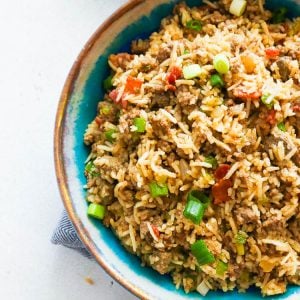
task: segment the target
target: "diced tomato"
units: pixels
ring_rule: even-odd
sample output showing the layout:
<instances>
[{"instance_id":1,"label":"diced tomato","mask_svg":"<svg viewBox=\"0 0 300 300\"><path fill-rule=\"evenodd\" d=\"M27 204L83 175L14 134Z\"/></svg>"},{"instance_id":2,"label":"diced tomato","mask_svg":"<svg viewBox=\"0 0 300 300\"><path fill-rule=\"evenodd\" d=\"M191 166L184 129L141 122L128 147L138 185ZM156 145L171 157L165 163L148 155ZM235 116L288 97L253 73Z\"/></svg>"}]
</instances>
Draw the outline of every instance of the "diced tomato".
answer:
<instances>
[{"instance_id":1,"label":"diced tomato","mask_svg":"<svg viewBox=\"0 0 300 300\"><path fill-rule=\"evenodd\" d=\"M142 81L136 78L134 78L130 76L128 76L125 87L125 90L123 90L127 93L135 94L138 93L141 87L142 83Z\"/></svg>"},{"instance_id":2,"label":"diced tomato","mask_svg":"<svg viewBox=\"0 0 300 300\"><path fill-rule=\"evenodd\" d=\"M275 114L276 116L276 111L274 110L270 110L267 115L266 120L269 124L273 125L276 123Z\"/></svg>"},{"instance_id":3,"label":"diced tomato","mask_svg":"<svg viewBox=\"0 0 300 300\"><path fill-rule=\"evenodd\" d=\"M230 165L226 164L221 164L215 171L214 176L217 181L218 181L224 178L228 172L230 168Z\"/></svg>"},{"instance_id":4,"label":"diced tomato","mask_svg":"<svg viewBox=\"0 0 300 300\"><path fill-rule=\"evenodd\" d=\"M109 93L109 97L112 101L116 103L116 100L118 96L118 91L119 90L115 89L113 90Z\"/></svg>"},{"instance_id":5,"label":"diced tomato","mask_svg":"<svg viewBox=\"0 0 300 300\"><path fill-rule=\"evenodd\" d=\"M265 53L267 58L271 59L275 59L279 56L280 52L277 48L267 48L266 50L265 48Z\"/></svg>"},{"instance_id":6,"label":"diced tomato","mask_svg":"<svg viewBox=\"0 0 300 300\"><path fill-rule=\"evenodd\" d=\"M212 188L212 192L214 204L218 204L223 203L229 200L230 200L230 198L228 194L228 190L231 186L232 188L232 183L230 179L221 179L220 181L215 184Z\"/></svg>"},{"instance_id":7,"label":"diced tomato","mask_svg":"<svg viewBox=\"0 0 300 300\"><path fill-rule=\"evenodd\" d=\"M155 225L151 225L153 232L158 239L160 235L160 233L158 229Z\"/></svg>"},{"instance_id":8,"label":"diced tomato","mask_svg":"<svg viewBox=\"0 0 300 300\"><path fill-rule=\"evenodd\" d=\"M169 91L167 90L176 91L176 86L170 84L166 86L166 90Z\"/></svg>"},{"instance_id":9,"label":"diced tomato","mask_svg":"<svg viewBox=\"0 0 300 300\"><path fill-rule=\"evenodd\" d=\"M249 99L253 100L257 100L258 99L262 96L262 92L260 91L249 93L246 92L241 90L234 90L233 94L234 94L235 97L245 100Z\"/></svg>"},{"instance_id":10,"label":"diced tomato","mask_svg":"<svg viewBox=\"0 0 300 300\"><path fill-rule=\"evenodd\" d=\"M98 116L95 118L95 123L96 121L97 125L101 126L104 122L104 119L103 119Z\"/></svg>"},{"instance_id":11,"label":"diced tomato","mask_svg":"<svg viewBox=\"0 0 300 300\"><path fill-rule=\"evenodd\" d=\"M293 111L296 112L300 112L300 103L297 103L293 105Z\"/></svg>"},{"instance_id":12,"label":"diced tomato","mask_svg":"<svg viewBox=\"0 0 300 300\"><path fill-rule=\"evenodd\" d=\"M170 85L174 85L176 80L182 76L182 72L180 68L176 66L173 66L170 70L168 74L167 75L167 81Z\"/></svg>"}]
</instances>

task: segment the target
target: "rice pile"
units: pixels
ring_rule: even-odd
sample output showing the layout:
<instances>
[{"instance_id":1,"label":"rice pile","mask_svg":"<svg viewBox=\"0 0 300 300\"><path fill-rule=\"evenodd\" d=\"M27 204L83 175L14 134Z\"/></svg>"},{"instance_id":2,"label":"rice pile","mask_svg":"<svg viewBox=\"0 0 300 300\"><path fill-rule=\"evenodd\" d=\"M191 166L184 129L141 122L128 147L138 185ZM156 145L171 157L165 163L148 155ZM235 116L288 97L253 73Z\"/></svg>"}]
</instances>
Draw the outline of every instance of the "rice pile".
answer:
<instances>
[{"instance_id":1,"label":"rice pile","mask_svg":"<svg viewBox=\"0 0 300 300\"><path fill-rule=\"evenodd\" d=\"M144 265L150 266L161 274L170 273L176 286L183 287L186 292L197 290L202 294L215 289L245 291L252 285L259 287L263 295L272 295L284 293L288 283L300 284L300 236L299 232L300 218L299 206L300 180L300 73L299 69L300 51L300 19L271 24L272 13L264 9L262 1L248 1L245 13L239 18L229 13L230 0L213 2L205 1L206 5L189 9L184 3L175 6L173 15L162 20L160 30L152 34L148 40L137 40L132 43L132 53L121 53L110 56L109 61L113 76L113 85L99 104L97 115L85 131L84 142L91 147L91 153L87 160L91 166L85 172L87 179L87 201L105 206L106 210L103 223L112 229L126 249L140 257ZM199 225L183 215L189 193L196 190L204 192L211 200ZM230 63L230 70L223 76L224 86L212 86L210 76L216 73L213 62L214 57L220 53L225 55ZM200 266L190 247L198 240L204 241L209 251L215 258L214 262ZM201 71L196 78L185 79L181 72L184 67L193 64L201 65ZM168 195L155 197L151 193L150 186L153 182L168 189ZM220 188L216 173L226 165L222 180L229 184ZM194 30L186 26L190 20L201 21L201 30ZM141 131L134 122L135 117L145 120L145 128ZM214 157L217 166L208 162L206 157ZM238 235L243 235L244 241L239 244L237 240ZM222 262L224 268L222 272L217 271Z\"/></svg>"}]
</instances>

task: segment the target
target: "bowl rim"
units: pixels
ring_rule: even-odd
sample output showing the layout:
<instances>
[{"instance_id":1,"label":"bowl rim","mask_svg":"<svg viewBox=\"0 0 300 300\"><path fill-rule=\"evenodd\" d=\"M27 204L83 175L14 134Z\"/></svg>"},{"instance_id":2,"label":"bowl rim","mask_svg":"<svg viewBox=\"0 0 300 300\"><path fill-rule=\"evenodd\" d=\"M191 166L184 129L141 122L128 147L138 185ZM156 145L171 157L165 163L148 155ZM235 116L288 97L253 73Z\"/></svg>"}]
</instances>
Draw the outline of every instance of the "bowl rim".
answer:
<instances>
[{"instance_id":1,"label":"bowl rim","mask_svg":"<svg viewBox=\"0 0 300 300\"><path fill-rule=\"evenodd\" d=\"M111 267L99 254L95 245L81 221L77 215L73 206L71 196L69 192L63 154L63 143L64 121L68 104L73 90L74 84L79 74L82 62L90 50L96 42L109 27L117 20L128 12L147 0L129 0L112 13L96 30L85 44L73 64L65 82L60 97L56 113L54 132L54 159L56 178L62 200L69 217L75 228L81 240L100 266L114 279L133 294L141 299L148 299L149 297L146 292L136 286L120 275L115 271Z\"/></svg>"}]
</instances>

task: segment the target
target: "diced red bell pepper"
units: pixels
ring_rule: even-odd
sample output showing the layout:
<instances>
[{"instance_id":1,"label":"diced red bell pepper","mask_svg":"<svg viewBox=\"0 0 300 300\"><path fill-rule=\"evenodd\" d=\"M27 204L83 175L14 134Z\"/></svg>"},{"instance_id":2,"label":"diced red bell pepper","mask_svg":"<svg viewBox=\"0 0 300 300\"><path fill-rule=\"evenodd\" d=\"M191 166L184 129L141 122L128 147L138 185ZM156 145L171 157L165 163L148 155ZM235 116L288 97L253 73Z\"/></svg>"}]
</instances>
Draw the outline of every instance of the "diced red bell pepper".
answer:
<instances>
[{"instance_id":1,"label":"diced red bell pepper","mask_svg":"<svg viewBox=\"0 0 300 300\"><path fill-rule=\"evenodd\" d=\"M244 91L240 90L234 90L234 92L233 93L235 97L245 100L249 99L253 100L257 100L258 99L262 96L262 92L261 91L251 92L253 93L248 93Z\"/></svg>"},{"instance_id":2,"label":"diced red bell pepper","mask_svg":"<svg viewBox=\"0 0 300 300\"><path fill-rule=\"evenodd\" d=\"M232 183L230 179L221 179L220 181L215 184L212 188L212 192L214 204L218 204L223 203L229 200L230 200L230 198L228 194L228 190L231 186L232 188Z\"/></svg>"},{"instance_id":3,"label":"diced red bell pepper","mask_svg":"<svg viewBox=\"0 0 300 300\"><path fill-rule=\"evenodd\" d=\"M166 90L168 91L168 90L172 91L176 91L176 86L170 84L166 86Z\"/></svg>"},{"instance_id":4,"label":"diced red bell pepper","mask_svg":"<svg viewBox=\"0 0 300 300\"><path fill-rule=\"evenodd\" d=\"M95 122L96 122L98 126L100 126L104 123L104 119L103 119L98 116L95 118Z\"/></svg>"},{"instance_id":5,"label":"diced red bell pepper","mask_svg":"<svg viewBox=\"0 0 300 300\"><path fill-rule=\"evenodd\" d=\"M121 105L123 109L126 109L128 104L128 101L126 100L124 100L124 96L122 96L121 101Z\"/></svg>"},{"instance_id":6,"label":"diced red bell pepper","mask_svg":"<svg viewBox=\"0 0 300 300\"><path fill-rule=\"evenodd\" d=\"M119 90L115 89L113 90L109 93L109 97L112 101L116 103L116 100L118 96L118 91Z\"/></svg>"},{"instance_id":7,"label":"diced red bell pepper","mask_svg":"<svg viewBox=\"0 0 300 300\"><path fill-rule=\"evenodd\" d=\"M266 120L269 124L274 125L276 122L276 117L275 119L276 111L274 109L272 110L270 110L267 115Z\"/></svg>"},{"instance_id":8,"label":"diced red bell pepper","mask_svg":"<svg viewBox=\"0 0 300 300\"><path fill-rule=\"evenodd\" d=\"M160 233L158 229L155 225L151 225L151 227L153 231L153 232L158 239L160 235Z\"/></svg>"},{"instance_id":9,"label":"diced red bell pepper","mask_svg":"<svg viewBox=\"0 0 300 300\"><path fill-rule=\"evenodd\" d=\"M300 103L297 103L293 105L293 111L296 112L300 112Z\"/></svg>"},{"instance_id":10,"label":"diced red bell pepper","mask_svg":"<svg viewBox=\"0 0 300 300\"><path fill-rule=\"evenodd\" d=\"M215 171L214 176L217 181L218 181L224 178L228 172L230 168L230 165L226 164L221 164Z\"/></svg>"},{"instance_id":11,"label":"diced red bell pepper","mask_svg":"<svg viewBox=\"0 0 300 300\"><path fill-rule=\"evenodd\" d=\"M142 85L142 81L136 78L129 76L128 75L125 87L125 93L129 93L134 94L138 93Z\"/></svg>"},{"instance_id":12,"label":"diced red bell pepper","mask_svg":"<svg viewBox=\"0 0 300 300\"><path fill-rule=\"evenodd\" d=\"M174 85L176 80L182 76L182 71L179 67L175 66L172 66L170 70L167 75L167 81L170 85Z\"/></svg>"},{"instance_id":13,"label":"diced red bell pepper","mask_svg":"<svg viewBox=\"0 0 300 300\"><path fill-rule=\"evenodd\" d=\"M265 48L265 53L267 58L271 59L275 59L279 56L280 52L277 48L267 48L266 50Z\"/></svg>"}]
</instances>

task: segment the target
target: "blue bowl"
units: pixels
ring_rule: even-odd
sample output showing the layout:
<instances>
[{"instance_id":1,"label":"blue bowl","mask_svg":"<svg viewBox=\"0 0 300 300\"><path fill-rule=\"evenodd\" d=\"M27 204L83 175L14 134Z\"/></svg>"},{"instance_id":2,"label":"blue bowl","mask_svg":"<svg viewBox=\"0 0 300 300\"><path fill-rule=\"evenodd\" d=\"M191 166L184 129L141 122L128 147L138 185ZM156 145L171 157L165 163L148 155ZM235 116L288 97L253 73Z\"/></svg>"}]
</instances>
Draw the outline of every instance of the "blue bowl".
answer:
<instances>
[{"instance_id":1,"label":"blue bowl","mask_svg":"<svg viewBox=\"0 0 300 300\"><path fill-rule=\"evenodd\" d=\"M180 2L175 0L161 0L153 1L133 0L121 8L102 25L90 39L76 61L65 84L59 104L55 129L55 156L56 172L59 186L64 203L70 217L81 239L100 265L116 280L139 297L146 299L199 299L205 298L197 293L185 294L182 289L176 290L170 277L161 275L149 268L141 266L139 258L128 253L121 245L113 233L99 222L91 221L86 215L87 205L85 201L85 192L83 187L86 182L83 171L84 162L89 154L89 149L83 145L83 137L86 127L95 117L98 101L103 97L102 82L109 72L107 61L109 54L125 51L129 51L130 42L138 37L147 37L152 32L158 29L161 19L171 13L175 3ZM241 295L236 291L226 293L210 291L205 299L217 299L221 297L225 300L231 300L236 298L253 300L262 298L258 290L254 288ZM289 286L287 292L283 295L267 298L270 299L300 299L300 287L294 286ZM284 6L289 8L290 17L300 16L300 0L284 0ZM267 8L272 10L283 5L281 0L267 1ZM198 6L201 1L197 0L191 0L186 2L191 6Z\"/></svg>"}]
</instances>

